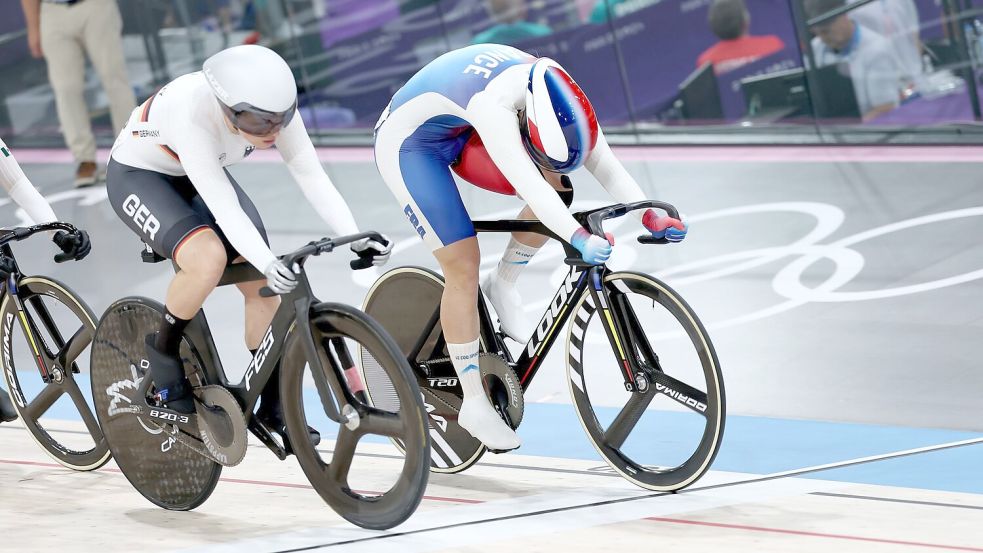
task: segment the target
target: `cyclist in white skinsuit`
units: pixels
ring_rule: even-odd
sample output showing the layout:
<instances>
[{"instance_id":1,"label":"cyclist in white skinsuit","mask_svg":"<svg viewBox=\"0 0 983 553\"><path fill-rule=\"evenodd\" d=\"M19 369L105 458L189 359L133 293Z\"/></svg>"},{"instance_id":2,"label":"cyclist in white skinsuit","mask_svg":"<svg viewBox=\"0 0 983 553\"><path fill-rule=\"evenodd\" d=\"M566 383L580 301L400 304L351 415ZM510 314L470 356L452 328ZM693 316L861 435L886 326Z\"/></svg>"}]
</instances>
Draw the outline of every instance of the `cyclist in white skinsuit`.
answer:
<instances>
[{"instance_id":1,"label":"cyclist in white skinsuit","mask_svg":"<svg viewBox=\"0 0 983 553\"><path fill-rule=\"evenodd\" d=\"M301 117L296 116L297 97L294 77L287 63L273 51L259 46L238 46L222 51L205 61L202 71L178 77L136 109L115 143L107 171L107 189L111 203L122 220L159 254L175 261L180 269L169 286L159 333L148 338L147 350L153 380L163 401L172 409L188 413L195 411L189 385L177 357L183 330L216 285L227 264L241 257L265 275L268 280L238 284L245 298L246 319L245 342L254 355L281 300L258 295L263 284L282 294L296 287L295 273L280 262L270 250L258 211L225 168L242 160L255 150L277 147L289 171L312 206L337 236L359 232L348 206L322 168ZM264 390L258 418L285 437L276 375ZM353 251L372 251L374 264L385 263L392 246L367 239L353 244Z\"/></svg>"},{"instance_id":2,"label":"cyclist in white skinsuit","mask_svg":"<svg viewBox=\"0 0 983 553\"><path fill-rule=\"evenodd\" d=\"M478 44L444 54L420 70L394 96L377 125L375 145L377 167L412 226L431 249L440 264L446 280L440 314L450 356L465 393L458 423L492 450L510 450L521 445L517 435L498 416L486 398L477 365L478 347L477 304L479 252L473 226L451 174L451 168L470 183L499 193L519 195L527 204L518 218L541 220L549 229L575 246L588 263L601 264L610 256L611 243L579 226L555 190L562 190L561 175L584 165L617 201L627 203L646 199L639 186L615 157L599 128L589 100L572 78L554 60L539 58L506 45ZM490 299L506 334L522 342L531 334L514 281L520 271L547 239L531 233L515 233L497 270L481 286ZM677 241L685 238L686 224L649 210L642 214L642 223L655 237Z\"/></svg>"},{"instance_id":3,"label":"cyclist in white skinsuit","mask_svg":"<svg viewBox=\"0 0 983 553\"><path fill-rule=\"evenodd\" d=\"M56 216L51 207L32 184L16 161L7 145L0 138L0 184L16 204L24 210L33 223L38 224L57 221ZM88 236L83 230L78 236L61 231L53 235L53 241L64 251L64 255L55 259L81 259L89 253L90 247ZM6 391L0 386L0 422L9 422L18 417Z\"/></svg>"}]
</instances>

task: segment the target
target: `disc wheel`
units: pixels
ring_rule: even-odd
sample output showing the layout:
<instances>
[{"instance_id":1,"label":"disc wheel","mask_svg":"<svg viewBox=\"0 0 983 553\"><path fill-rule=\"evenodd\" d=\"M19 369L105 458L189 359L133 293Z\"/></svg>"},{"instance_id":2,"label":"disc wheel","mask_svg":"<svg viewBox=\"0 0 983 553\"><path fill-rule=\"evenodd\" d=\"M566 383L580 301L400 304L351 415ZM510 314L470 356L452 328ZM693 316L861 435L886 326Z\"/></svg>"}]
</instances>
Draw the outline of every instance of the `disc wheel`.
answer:
<instances>
[{"instance_id":1,"label":"disc wheel","mask_svg":"<svg viewBox=\"0 0 983 553\"><path fill-rule=\"evenodd\" d=\"M124 476L143 496L156 505L169 510L191 510L203 503L212 493L220 477L222 466L181 443L176 436L177 428L172 425L161 427L129 410L129 406L139 403L138 391L149 376L145 350L144 337L158 328L163 312L163 305L145 298L124 298L109 306L99 323L92 348L92 392L97 414L116 462ZM202 361L185 337L181 343L180 356L193 387L201 386Z\"/></svg>"},{"instance_id":2,"label":"disc wheel","mask_svg":"<svg viewBox=\"0 0 983 553\"><path fill-rule=\"evenodd\" d=\"M578 416L592 444L612 469L637 485L653 491L675 491L692 484L708 470L718 451L723 435L725 416L725 394L721 371L710 338L691 308L676 292L655 278L642 274L624 272L608 274L603 282L610 295L609 311L601 316L589 291L578 300L569 328L567 344L568 382ZM620 312L631 322L628 336L620 336L613 345L605 331L606 320L616 320ZM642 369L628 390L625 381L626 367L623 358L633 358Z\"/></svg>"},{"instance_id":3,"label":"disc wheel","mask_svg":"<svg viewBox=\"0 0 983 553\"><path fill-rule=\"evenodd\" d=\"M310 330L324 372L308 363L301 332L308 330L294 328L288 338L281 373L281 392L288 437L302 469L319 495L343 518L363 528L389 529L405 521L417 509L425 491L429 474L430 442L426 429L426 414L420 400L421 392L403 355L382 327L357 309L339 304L323 304L314 308ZM392 403L384 407L368 403L360 375L354 367L354 357L359 349L376 361L392 393ZM318 450L309 442L308 425L324 430L329 420L338 424L333 452ZM384 441L385 437L400 445L403 456L363 454L356 450L365 442Z\"/></svg>"},{"instance_id":4,"label":"disc wheel","mask_svg":"<svg viewBox=\"0 0 983 553\"><path fill-rule=\"evenodd\" d=\"M5 293L0 309L0 341L2 345L4 377L15 409L28 432L46 453L63 466L80 471L94 470L104 465L111 457L110 449L90 405L87 378L88 351L95 331L95 315L67 286L46 277L26 277L16 284L25 311L19 312L13 296ZM84 422L84 431L56 430L49 426L49 419L75 419L79 415ZM50 377L46 384L39 373L38 361L43 363ZM25 326L31 329L30 333L25 332Z\"/></svg>"},{"instance_id":5,"label":"disc wheel","mask_svg":"<svg viewBox=\"0 0 983 553\"><path fill-rule=\"evenodd\" d=\"M414 359L409 358L438 309L445 282L440 275L427 269L415 267L401 267L388 272L378 279L366 296L364 311L382 325L391 335L411 366L422 393L427 414L432 447L431 471L439 473L459 473L474 465L486 451L484 445L459 426L456 419L463 400L463 392L450 362L427 364L434 359L446 359L448 355L438 318L430 334L422 338L420 353ZM392 391L380 372L378 363L363 351L359 355L360 366L369 399L374 405L385 406L391 403ZM486 352L487 348L482 340L479 351ZM428 365L428 374L421 368Z\"/></svg>"}]
</instances>

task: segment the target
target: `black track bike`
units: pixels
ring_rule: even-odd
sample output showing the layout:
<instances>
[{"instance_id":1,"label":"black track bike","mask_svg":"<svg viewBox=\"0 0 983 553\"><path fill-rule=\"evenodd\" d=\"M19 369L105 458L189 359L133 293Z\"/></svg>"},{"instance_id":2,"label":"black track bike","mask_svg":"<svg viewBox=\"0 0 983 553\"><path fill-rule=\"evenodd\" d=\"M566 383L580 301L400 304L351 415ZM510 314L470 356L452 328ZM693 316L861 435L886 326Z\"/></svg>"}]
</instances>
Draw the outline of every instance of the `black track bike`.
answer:
<instances>
[{"instance_id":1,"label":"black track bike","mask_svg":"<svg viewBox=\"0 0 983 553\"><path fill-rule=\"evenodd\" d=\"M536 232L563 242L570 271L546 307L535 332L515 360L510 352L501 333L497 332L483 298L479 295L480 341L480 369L487 393L500 416L515 429L523 418L524 395L567 322L572 320L566 335L567 380L577 415L591 443L612 469L635 484L654 491L674 491L694 483L709 469L722 441L725 417L725 397L722 375L712 343L695 313L677 292L653 276L635 272L611 272L604 266L585 265L574 247L559 238L538 221L474 221L477 232ZM388 272L377 281L366 296L364 310L392 334L415 371L428 411L433 451L432 471L456 473L475 464L486 448L456 423L463 393L448 356L438 314L444 279L432 270L416 267L401 267ZM576 213L575 218L592 233L603 237L603 221L646 208L662 209L675 218L679 213L668 203L646 201ZM392 404L393 395L372 356L363 352L361 365L370 399L380 409ZM637 238L641 244L667 243L647 235Z\"/></svg>"},{"instance_id":2,"label":"black track bike","mask_svg":"<svg viewBox=\"0 0 983 553\"><path fill-rule=\"evenodd\" d=\"M245 456L248 429L282 461L293 452L314 489L339 514L359 527L388 529L406 520L420 504L427 483L430 448L420 390L403 355L385 331L362 312L343 304L319 302L314 296L303 265L309 257L332 251L335 247L369 237L381 240L380 235L370 232L313 242L281 258L285 265L302 267L297 288L283 298L256 354L239 383L228 382L202 310L186 328L180 354L195 393L196 414L184 415L161 406L149 377L143 337L155 331L163 313L162 304L146 298L128 297L109 306L97 328L92 352L92 386L97 412L118 465L131 484L152 503L170 510L191 510L205 501L216 486L223 466L236 466ZM405 455L393 477L381 483L377 473L367 477L368 486L359 488L351 482L355 475L356 446L369 434L398 441ZM356 345L375 361L394 395L394 403L384 410L368 404L350 352ZM282 442L253 415L258 399L278 365L287 439ZM333 452L316 449L308 439L308 424L325 431L329 420L338 426ZM244 262L228 267L219 285L266 279ZM351 262L355 269L372 265L366 257ZM161 261L152 251L146 251L144 261ZM260 293L272 295L267 287Z\"/></svg>"},{"instance_id":3,"label":"black track bike","mask_svg":"<svg viewBox=\"0 0 983 553\"><path fill-rule=\"evenodd\" d=\"M57 462L73 470L84 471L94 470L104 465L110 458L110 450L84 393L76 379L83 373L86 351L91 344L97 320L89 307L65 284L44 276L26 276L21 273L10 244L30 237L40 232L61 230L73 233L80 232L68 223L55 222L33 226L0 230L0 270L5 280L0 297L0 344L2 348L3 372L12 403L20 419L35 441ZM64 418L68 413L81 415L86 431L53 431L44 417L59 412L53 418Z\"/></svg>"}]
</instances>

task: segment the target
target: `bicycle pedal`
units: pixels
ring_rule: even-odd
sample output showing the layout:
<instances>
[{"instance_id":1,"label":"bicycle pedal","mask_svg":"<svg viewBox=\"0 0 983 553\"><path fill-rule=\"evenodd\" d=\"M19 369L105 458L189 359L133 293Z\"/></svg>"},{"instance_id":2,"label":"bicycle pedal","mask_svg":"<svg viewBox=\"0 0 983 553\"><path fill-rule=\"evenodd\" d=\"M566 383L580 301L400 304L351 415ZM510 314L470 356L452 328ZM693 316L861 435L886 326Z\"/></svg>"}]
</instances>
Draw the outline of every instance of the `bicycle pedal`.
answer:
<instances>
[{"instance_id":1,"label":"bicycle pedal","mask_svg":"<svg viewBox=\"0 0 983 553\"><path fill-rule=\"evenodd\" d=\"M254 434L264 445L274 453L279 460L285 460L293 452L280 445L273 436L273 432L255 417L251 417L248 426L248 430Z\"/></svg>"}]
</instances>

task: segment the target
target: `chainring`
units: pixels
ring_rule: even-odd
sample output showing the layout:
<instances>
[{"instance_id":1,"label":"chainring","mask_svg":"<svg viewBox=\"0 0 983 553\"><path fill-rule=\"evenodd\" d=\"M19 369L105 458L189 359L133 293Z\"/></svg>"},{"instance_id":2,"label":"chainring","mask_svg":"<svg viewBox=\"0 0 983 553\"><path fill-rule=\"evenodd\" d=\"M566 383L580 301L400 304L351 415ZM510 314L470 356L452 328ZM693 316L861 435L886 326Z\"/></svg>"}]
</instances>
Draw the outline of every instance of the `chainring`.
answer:
<instances>
[{"instance_id":1,"label":"chainring","mask_svg":"<svg viewBox=\"0 0 983 553\"><path fill-rule=\"evenodd\" d=\"M201 441L208 453L209 457L226 467L237 466L245 456L248 442L246 423L241 409L237 401L227 389L216 385L208 385L196 389L196 406L198 425L201 436Z\"/></svg>"},{"instance_id":2,"label":"chainring","mask_svg":"<svg viewBox=\"0 0 983 553\"><path fill-rule=\"evenodd\" d=\"M524 414L524 398L519 380L515 372L498 354L482 354L479 358L479 368L484 386L492 405L503 419L515 430L521 422Z\"/></svg>"}]
</instances>

